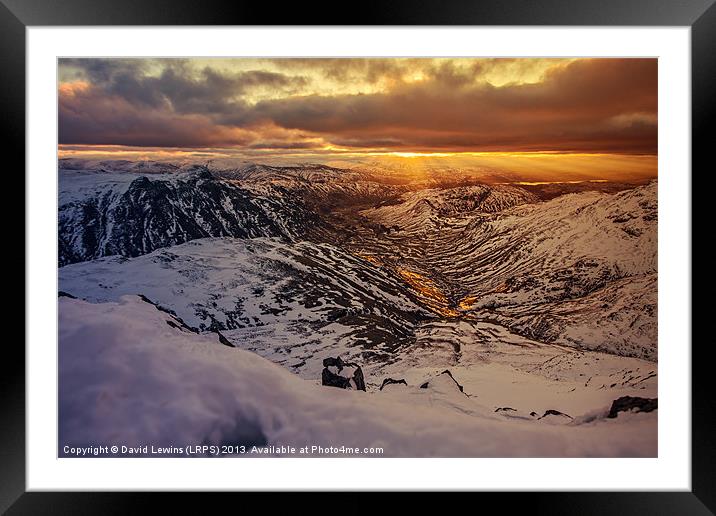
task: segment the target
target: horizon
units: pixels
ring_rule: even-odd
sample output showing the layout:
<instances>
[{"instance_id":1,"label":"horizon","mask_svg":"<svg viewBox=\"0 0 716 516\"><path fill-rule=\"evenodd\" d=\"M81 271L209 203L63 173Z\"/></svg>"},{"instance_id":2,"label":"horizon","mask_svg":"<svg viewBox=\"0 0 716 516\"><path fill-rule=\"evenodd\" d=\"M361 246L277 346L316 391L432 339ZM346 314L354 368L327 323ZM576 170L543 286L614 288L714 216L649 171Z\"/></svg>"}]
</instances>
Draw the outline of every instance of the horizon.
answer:
<instances>
[{"instance_id":1,"label":"horizon","mask_svg":"<svg viewBox=\"0 0 716 516\"><path fill-rule=\"evenodd\" d=\"M467 173L489 170L532 181L590 180L631 181L657 177L657 61L653 59L428 58L146 59L59 59L59 158L143 160L192 163L235 160L281 166L312 163L345 168L364 166L408 171L419 176L433 169L459 169Z\"/></svg>"}]
</instances>

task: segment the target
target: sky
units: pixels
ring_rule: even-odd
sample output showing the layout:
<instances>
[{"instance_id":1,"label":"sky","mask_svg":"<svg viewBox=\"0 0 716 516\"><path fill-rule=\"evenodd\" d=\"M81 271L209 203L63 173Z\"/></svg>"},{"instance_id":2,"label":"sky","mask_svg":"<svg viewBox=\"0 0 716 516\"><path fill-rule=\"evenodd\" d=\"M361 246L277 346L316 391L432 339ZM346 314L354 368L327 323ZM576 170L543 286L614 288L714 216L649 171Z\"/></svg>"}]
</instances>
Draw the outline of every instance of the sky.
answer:
<instances>
[{"instance_id":1,"label":"sky","mask_svg":"<svg viewBox=\"0 0 716 516\"><path fill-rule=\"evenodd\" d=\"M87 59L59 59L59 157L180 160L242 158L250 161L290 163L320 162L331 164L373 162L404 166L482 167L545 175L572 177L586 171L594 178L657 176L657 59L426 58L293 58Z\"/></svg>"}]
</instances>

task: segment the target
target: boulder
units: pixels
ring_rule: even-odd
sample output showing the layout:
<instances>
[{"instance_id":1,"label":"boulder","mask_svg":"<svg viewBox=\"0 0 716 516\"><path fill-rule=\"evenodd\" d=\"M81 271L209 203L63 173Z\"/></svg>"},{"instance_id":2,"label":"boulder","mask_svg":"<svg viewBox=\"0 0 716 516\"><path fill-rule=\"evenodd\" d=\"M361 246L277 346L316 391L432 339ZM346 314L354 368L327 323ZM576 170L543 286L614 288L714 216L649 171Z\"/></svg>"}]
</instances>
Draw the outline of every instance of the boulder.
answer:
<instances>
[{"instance_id":1,"label":"boulder","mask_svg":"<svg viewBox=\"0 0 716 516\"><path fill-rule=\"evenodd\" d=\"M346 389L352 389L366 391L366 387L362 370L360 366L352 362L345 362L339 357L329 357L323 360L324 368L322 372L322 385L336 387Z\"/></svg>"},{"instance_id":2,"label":"boulder","mask_svg":"<svg viewBox=\"0 0 716 516\"><path fill-rule=\"evenodd\" d=\"M644 398L640 397L624 396L613 401L610 411L607 417L610 418L616 418L619 412L625 411L646 412L650 412L658 408L658 398Z\"/></svg>"}]
</instances>

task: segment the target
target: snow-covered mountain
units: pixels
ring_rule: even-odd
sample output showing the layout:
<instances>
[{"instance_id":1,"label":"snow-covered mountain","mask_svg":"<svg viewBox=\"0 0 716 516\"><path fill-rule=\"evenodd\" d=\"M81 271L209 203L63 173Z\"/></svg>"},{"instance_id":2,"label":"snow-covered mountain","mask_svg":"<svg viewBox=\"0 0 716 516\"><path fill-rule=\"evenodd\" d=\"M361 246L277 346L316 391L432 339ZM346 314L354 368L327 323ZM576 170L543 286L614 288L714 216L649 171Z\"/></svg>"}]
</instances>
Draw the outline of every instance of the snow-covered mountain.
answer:
<instances>
[{"instance_id":1,"label":"snow-covered mountain","mask_svg":"<svg viewBox=\"0 0 716 516\"><path fill-rule=\"evenodd\" d=\"M74 158L63 158L59 160L59 170L75 170L98 173L116 173L129 172L139 174L165 174L178 172L182 168L182 164L174 163L144 160L140 161L122 160L90 160Z\"/></svg>"},{"instance_id":2,"label":"snow-covered mountain","mask_svg":"<svg viewBox=\"0 0 716 516\"><path fill-rule=\"evenodd\" d=\"M423 232L442 227L450 217L468 215L472 213L495 213L518 205L538 202L538 197L521 188L503 185L475 185L470 186L442 189L429 189L406 192L397 200L364 212L366 216L398 231L409 232Z\"/></svg>"},{"instance_id":3,"label":"snow-covered mountain","mask_svg":"<svg viewBox=\"0 0 716 516\"><path fill-rule=\"evenodd\" d=\"M310 183L317 184L335 181L355 182L365 179L364 175L357 171L332 167L318 164L308 164L300 166L280 166L260 164L250 164L235 168L225 168L208 163L207 167L212 173L221 178L245 181L278 182L289 184Z\"/></svg>"},{"instance_id":4,"label":"snow-covered mountain","mask_svg":"<svg viewBox=\"0 0 716 516\"><path fill-rule=\"evenodd\" d=\"M277 236L289 239L299 236L315 223L317 219L312 212L303 209L299 199L284 191L281 196L263 197L213 177L206 168L199 166L180 167L173 173L136 174L133 167L130 171L113 169L109 172L104 169L59 170L59 266L109 255L138 256L156 249L178 244L198 238L217 236L248 238L263 236Z\"/></svg>"},{"instance_id":5,"label":"snow-covered mountain","mask_svg":"<svg viewBox=\"0 0 716 516\"><path fill-rule=\"evenodd\" d=\"M334 209L352 205L371 206L389 199L396 198L405 191L407 187L381 182L378 177L361 171L310 164L303 166L284 167L253 164L235 169L211 169L213 174L220 178L229 180L242 187L257 194L271 197L279 193L278 188L300 197L304 203L320 213L325 214Z\"/></svg>"},{"instance_id":6,"label":"snow-covered mountain","mask_svg":"<svg viewBox=\"0 0 716 516\"><path fill-rule=\"evenodd\" d=\"M219 367L222 387L192 379L195 389L277 394L278 411L309 429L314 427L283 403L325 417L315 402L341 411L344 403L357 406L370 425L403 406L418 410L414 425L408 417L385 431L386 439L414 436L392 452L396 456L441 455L508 456L511 432L535 437L523 455L655 455L656 438L655 414L625 414L616 424L604 415L613 401L623 396L657 397L657 182L636 185L600 184L460 184L382 181L374 173L316 165L285 167L249 164L223 169L215 163L200 165L71 161L61 164L59 229L60 249L59 290L67 296L60 300L61 325L77 331L60 335L71 358L98 335L93 318L112 328L106 383L97 378L97 389L114 390L135 356L153 356L141 343L124 346L140 328L159 349L176 345L181 351L166 366L175 373L195 359L201 371ZM338 357L361 365L368 396L318 387L325 358ZM496 440L494 447L461 442L420 451L417 425L433 425L433 417L453 423L456 429ZM281 443L264 422L237 416L256 443ZM168 397L184 391L152 359L144 374L160 377ZM78 412L69 435L84 426L101 434L103 422ZM130 410L111 397L95 400L94 408ZM171 415L189 421L198 438L204 429L191 412ZM569 447L570 453L540 444L547 436ZM211 417L236 404L228 393ZM67 393L70 404L83 402L81 392ZM68 375L86 375L67 361ZM138 326L121 325L128 318L136 318ZM644 443L630 440L645 431ZM292 394L273 387L276 380ZM163 404L162 386L155 401ZM617 427L620 436L605 437ZM368 431L365 443L376 442ZM263 358L283 367L274 369Z\"/></svg>"},{"instance_id":7,"label":"snow-covered mountain","mask_svg":"<svg viewBox=\"0 0 716 516\"><path fill-rule=\"evenodd\" d=\"M597 404L572 415L553 409L531 415L528 408L542 404L536 399L550 392L543 382L526 382L526 376L495 369L489 377L465 382L464 373L427 372L422 385L409 381L366 392L323 387L314 380L304 380L255 354L223 345L215 334L199 335L183 327L177 319L134 296L123 296L116 302L94 304L61 296L59 315L59 441L69 447L85 447L91 443L120 443L139 450L131 455L120 452L118 456L151 456L160 446L176 456L187 456L181 447L195 443L213 446L233 446L233 456L300 456L286 448L318 444L326 449L308 449L308 456L455 457L655 457L657 452L657 414L621 412L614 418L608 417L611 403L594 400ZM521 405L495 407L481 392L494 381L507 388L502 399L518 399ZM569 397L567 386L590 381L580 378L576 382L551 382L551 398ZM571 367L565 359L552 368L552 372ZM352 449L341 451L341 444Z\"/></svg>"},{"instance_id":8,"label":"snow-covered mountain","mask_svg":"<svg viewBox=\"0 0 716 516\"><path fill-rule=\"evenodd\" d=\"M445 312L499 322L527 336L541 340L606 350L621 354L656 358L657 186L655 182L614 194L591 192L563 195L546 202L537 202L529 197L511 197L525 201L503 210L477 209L457 211L453 193L440 192L438 197L430 190L411 193L402 203L364 210L362 215L373 221L390 226L392 230L374 241L355 240L352 244L356 252L382 257L386 265L422 277L430 277L443 294ZM400 250L389 255L387 249Z\"/></svg>"},{"instance_id":9,"label":"snow-covered mountain","mask_svg":"<svg viewBox=\"0 0 716 516\"><path fill-rule=\"evenodd\" d=\"M408 287L388 271L331 245L306 242L289 243L263 238L248 240L229 238L213 238L196 240L135 258L111 257L66 266L59 269L59 287L61 291L91 301L113 301L126 294L140 294L174 312L189 325L203 331L219 331L237 346L255 351L304 374L313 375L320 371L322 358L338 354L366 361L392 361L399 350L412 344L416 323L431 316L430 312L421 307Z\"/></svg>"}]
</instances>

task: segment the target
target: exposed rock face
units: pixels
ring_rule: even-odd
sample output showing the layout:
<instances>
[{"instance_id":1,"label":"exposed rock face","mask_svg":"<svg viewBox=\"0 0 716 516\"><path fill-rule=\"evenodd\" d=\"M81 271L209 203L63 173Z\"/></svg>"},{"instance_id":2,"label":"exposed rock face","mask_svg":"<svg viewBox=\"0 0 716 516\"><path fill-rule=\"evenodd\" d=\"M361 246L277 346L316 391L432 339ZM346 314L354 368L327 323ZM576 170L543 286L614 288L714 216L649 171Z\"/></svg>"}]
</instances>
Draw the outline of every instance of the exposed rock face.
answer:
<instances>
[{"instance_id":1,"label":"exposed rock face","mask_svg":"<svg viewBox=\"0 0 716 516\"><path fill-rule=\"evenodd\" d=\"M195 167L180 174L151 176L128 174L109 176L105 174L63 174L59 203L59 266L111 255L133 257L148 253L156 249L175 245L199 238L228 236L237 238L278 237L290 239L302 233L315 222L315 216L302 208L296 199L288 197L268 199L226 182L215 179L209 171L201 167Z\"/></svg>"},{"instance_id":2,"label":"exposed rock face","mask_svg":"<svg viewBox=\"0 0 716 516\"><path fill-rule=\"evenodd\" d=\"M382 383L379 390L383 390L387 385L399 384L408 385L405 379L402 379L396 380L392 378L386 378Z\"/></svg>"},{"instance_id":3,"label":"exposed rock face","mask_svg":"<svg viewBox=\"0 0 716 516\"><path fill-rule=\"evenodd\" d=\"M658 408L658 398L644 398L640 397L624 396L613 401L608 417L609 418L616 418L619 412L633 411L638 412L650 412Z\"/></svg>"},{"instance_id":4,"label":"exposed rock face","mask_svg":"<svg viewBox=\"0 0 716 516\"><path fill-rule=\"evenodd\" d=\"M322 385L337 387L345 389L350 389L366 391L366 387L362 370L360 366L352 362L345 362L339 357L329 357L323 360L324 368L322 372Z\"/></svg>"}]
</instances>

